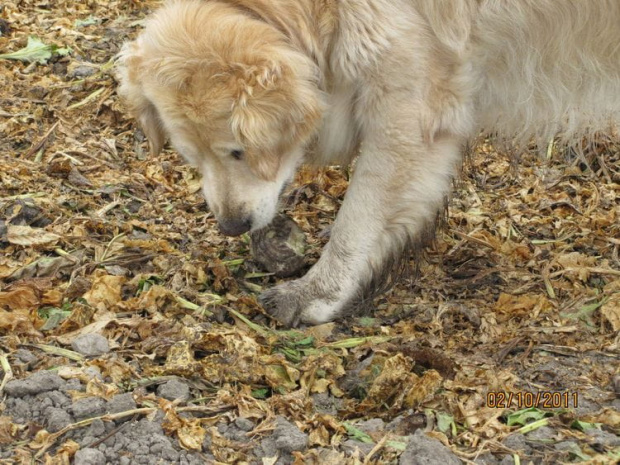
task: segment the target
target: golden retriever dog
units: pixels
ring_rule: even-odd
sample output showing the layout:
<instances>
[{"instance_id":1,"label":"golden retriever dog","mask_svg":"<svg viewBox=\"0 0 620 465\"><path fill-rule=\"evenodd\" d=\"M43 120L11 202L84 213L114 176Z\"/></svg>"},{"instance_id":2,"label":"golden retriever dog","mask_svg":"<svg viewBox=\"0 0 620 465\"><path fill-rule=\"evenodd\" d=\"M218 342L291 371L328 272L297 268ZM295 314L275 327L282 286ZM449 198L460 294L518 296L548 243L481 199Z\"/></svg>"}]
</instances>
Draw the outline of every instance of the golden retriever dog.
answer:
<instances>
[{"instance_id":1,"label":"golden retriever dog","mask_svg":"<svg viewBox=\"0 0 620 465\"><path fill-rule=\"evenodd\" d=\"M286 325L323 323L338 317L371 294L406 247L418 244L433 227L461 163L464 146L482 131L521 141L558 135L573 141L590 132L609 128L620 114L620 2L616 0L216 0L169 0L146 21L145 28L136 40L125 45L118 60L119 90L143 128L155 156L166 141L203 172L203 192L223 234L236 235L268 225L276 212L280 194L301 163L347 164L357 157L353 178L320 260L303 277L269 289L260 299L267 310Z\"/></svg>"}]
</instances>

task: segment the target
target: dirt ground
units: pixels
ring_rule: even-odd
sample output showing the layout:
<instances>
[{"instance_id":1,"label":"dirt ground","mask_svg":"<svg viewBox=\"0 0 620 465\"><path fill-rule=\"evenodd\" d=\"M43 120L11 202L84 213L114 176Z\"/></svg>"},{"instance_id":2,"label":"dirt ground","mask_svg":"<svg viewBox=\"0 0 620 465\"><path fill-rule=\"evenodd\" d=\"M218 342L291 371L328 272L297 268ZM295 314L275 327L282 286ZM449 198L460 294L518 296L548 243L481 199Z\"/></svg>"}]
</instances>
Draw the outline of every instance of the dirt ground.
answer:
<instances>
[{"instance_id":1,"label":"dirt ground","mask_svg":"<svg viewBox=\"0 0 620 465\"><path fill-rule=\"evenodd\" d=\"M318 327L284 331L257 305L256 295L279 280L254 261L247 238L222 237L199 191L199 174L169 149L158 159L149 158L143 134L126 114L116 94L112 63L122 43L139 32L142 19L158 2L113 0L83 1L8 0L0 4L0 112L0 463L97 464L169 463L190 464L425 464L616 463L620 456L620 145L614 135L601 135L575 152L550 143L541 157L525 149L504 153L483 142L471 155L450 204L448 218L417 277L405 279L374 304L373 312ZM305 168L286 196L283 209L300 226L307 238L306 269L317 259L346 190L348 171L336 167L315 171Z\"/></svg>"}]
</instances>

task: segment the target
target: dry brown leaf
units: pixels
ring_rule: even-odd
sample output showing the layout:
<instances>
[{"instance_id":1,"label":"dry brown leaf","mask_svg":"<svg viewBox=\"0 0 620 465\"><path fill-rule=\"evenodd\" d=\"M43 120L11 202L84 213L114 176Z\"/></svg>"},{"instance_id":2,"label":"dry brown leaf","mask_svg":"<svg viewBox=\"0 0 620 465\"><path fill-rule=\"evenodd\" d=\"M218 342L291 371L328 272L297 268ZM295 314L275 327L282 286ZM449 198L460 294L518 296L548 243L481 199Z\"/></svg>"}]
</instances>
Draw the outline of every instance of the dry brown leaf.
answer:
<instances>
[{"instance_id":1,"label":"dry brown leaf","mask_svg":"<svg viewBox=\"0 0 620 465\"><path fill-rule=\"evenodd\" d=\"M435 370L426 370L422 376L417 379L413 378L413 383L410 388L406 386L403 387L409 391L405 394L404 405L410 408L416 407L420 404L430 399L441 385L443 379L439 373Z\"/></svg>"},{"instance_id":2,"label":"dry brown leaf","mask_svg":"<svg viewBox=\"0 0 620 465\"><path fill-rule=\"evenodd\" d=\"M361 402L359 408L361 412L367 409L372 410L388 406L394 409L398 409L402 406L410 387L418 382L419 378L411 371L414 365L411 359L399 353L391 357L386 359L380 373L373 381L368 391L366 398ZM417 399L411 393L412 401Z\"/></svg>"},{"instance_id":3,"label":"dry brown leaf","mask_svg":"<svg viewBox=\"0 0 620 465\"><path fill-rule=\"evenodd\" d=\"M520 316L527 317L533 317L544 311L551 309L551 305L546 297L542 295L534 294L511 295L505 293L501 293L496 303L496 311L501 314L506 314L510 317Z\"/></svg>"},{"instance_id":4,"label":"dry brown leaf","mask_svg":"<svg viewBox=\"0 0 620 465\"><path fill-rule=\"evenodd\" d=\"M0 334L8 334L33 336L37 338L42 337L41 333L37 331L33 322L30 312L23 310L18 310L10 312L0 309Z\"/></svg>"},{"instance_id":5,"label":"dry brown leaf","mask_svg":"<svg viewBox=\"0 0 620 465\"><path fill-rule=\"evenodd\" d=\"M7 308L12 310L25 309L33 309L38 307L41 303L36 289L27 285L21 285L8 292L0 292L0 307Z\"/></svg>"},{"instance_id":6,"label":"dry brown leaf","mask_svg":"<svg viewBox=\"0 0 620 465\"><path fill-rule=\"evenodd\" d=\"M62 238L58 235L39 228L33 228L29 226L15 225L7 225L7 239L9 243L24 246L32 246L51 245L56 243Z\"/></svg>"},{"instance_id":7,"label":"dry brown leaf","mask_svg":"<svg viewBox=\"0 0 620 465\"><path fill-rule=\"evenodd\" d=\"M175 343L169 349L164 367L168 373L186 377L192 376L196 371L200 369L200 364L194 359L194 352L189 341L182 340Z\"/></svg>"},{"instance_id":8,"label":"dry brown leaf","mask_svg":"<svg viewBox=\"0 0 620 465\"><path fill-rule=\"evenodd\" d=\"M11 417L5 416L0 416L0 445L5 444L9 444L13 443L16 437L18 430L17 425L13 422Z\"/></svg>"},{"instance_id":9,"label":"dry brown leaf","mask_svg":"<svg viewBox=\"0 0 620 465\"><path fill-rule=\"evenodd\" d=\"M83 298L92 306L96 307L101 303L106 309L110 309L115 305L122 300L121 299L122 285L126 282L126 278L122 276L116 276L100 273L94 278L91 289L84 294Z\"/></svg>"},{"instance_id":10,"label":"dry brown leaf","mask_svg":"<svg viewBox=\"0 0 620 465\"><path fill-rule=\"evenodd\" d=\"M195 450L202 450L202 445L207 431L200 425L199 420L192 420L184 419L184 425L176 431L181 445L186 449Z\"/></svg>"}]
</instances>

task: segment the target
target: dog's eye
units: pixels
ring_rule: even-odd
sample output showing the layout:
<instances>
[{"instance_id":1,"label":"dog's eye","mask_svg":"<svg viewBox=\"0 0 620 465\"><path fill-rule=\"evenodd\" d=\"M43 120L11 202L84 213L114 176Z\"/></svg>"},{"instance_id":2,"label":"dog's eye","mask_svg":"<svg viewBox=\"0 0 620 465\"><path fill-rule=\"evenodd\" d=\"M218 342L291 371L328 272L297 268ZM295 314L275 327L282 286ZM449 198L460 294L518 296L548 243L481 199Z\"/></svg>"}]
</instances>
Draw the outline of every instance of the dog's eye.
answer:
<instances>
[{"instance_id":1,"label":"dog's eye","mask_svg":"<svg viewBox=\"0 0 620 465\"><path fill-rule=\"evenodd\" d=\"M232 150L230 153L230 154L233 158L237 160L241 160L243 158L244 152L241 150Z\"/></svg>"}]
</instances>

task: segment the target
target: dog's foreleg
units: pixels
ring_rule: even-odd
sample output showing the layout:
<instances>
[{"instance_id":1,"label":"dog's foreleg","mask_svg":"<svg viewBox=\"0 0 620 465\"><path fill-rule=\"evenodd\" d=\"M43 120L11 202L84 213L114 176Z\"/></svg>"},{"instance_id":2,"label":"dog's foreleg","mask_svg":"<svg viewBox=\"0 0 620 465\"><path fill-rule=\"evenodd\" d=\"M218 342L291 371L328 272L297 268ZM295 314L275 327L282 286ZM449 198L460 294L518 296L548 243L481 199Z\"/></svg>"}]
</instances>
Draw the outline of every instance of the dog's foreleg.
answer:
<instances>
[{"instance_id":1,"label":"dog's foreleg","mask_svg":"<svg viewBox=\"0 0 620 465\"><path fill-rule=\"evenodd\" d=\"M365 287L376 280L377 274L386 272L386 265L395 254L399 254L409 241L415 241L436 218L451 187L451 180L461 156L461 142L455 137L442 136L431 143L415 137L407 129L387 128L385 132L365 141L348 191L332 230L331 237L319 260L303 278L274 287L261 296L262 303L271 314L286 325L295 325L299 323L318 324L332 320L354 305L356 298L362 295Z\"/></svg>"}]
</instances>

